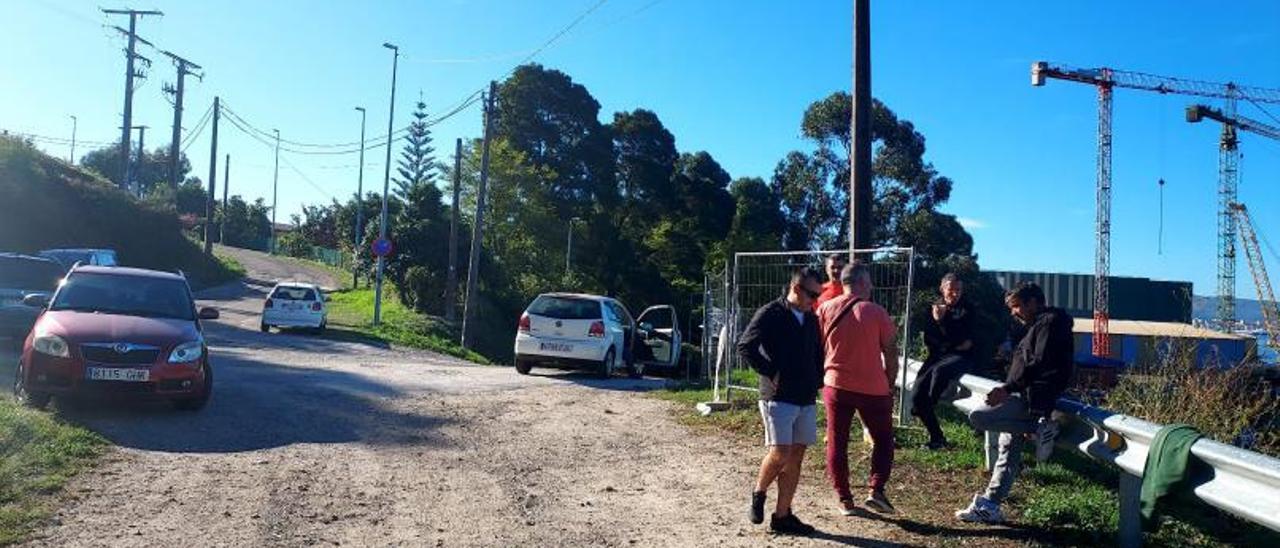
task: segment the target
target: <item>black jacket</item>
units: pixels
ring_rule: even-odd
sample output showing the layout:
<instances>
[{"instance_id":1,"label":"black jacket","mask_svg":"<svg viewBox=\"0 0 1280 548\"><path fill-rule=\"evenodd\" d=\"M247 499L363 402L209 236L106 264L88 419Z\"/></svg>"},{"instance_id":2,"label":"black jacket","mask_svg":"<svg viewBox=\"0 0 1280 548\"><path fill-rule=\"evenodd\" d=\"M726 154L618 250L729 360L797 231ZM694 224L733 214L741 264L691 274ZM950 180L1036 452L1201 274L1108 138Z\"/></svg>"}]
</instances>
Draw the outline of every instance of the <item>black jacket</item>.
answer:
<instances>
[{"instance_id":1,"label":"black jacket","mask_svg":"<svg viewBox=\"0 0 1280 548\"><path fill-rule=\"evenodd\" d=\"M823 376L823 352L816 315L811 311L805 310L803 326L796 318L785 299L778 299L758 309L738 342L738 351L741 359L759 374L760 399L802 405L810 405L815 403ZM776 374L779 381L775 384L772 379Z\"/></svg>"},{"instance_id":2,"label":"black jacket","mask_svg":"<svg viewBox=\"0 0 1280 548\"><path fill-rule=\"evenodd\" d=\"M1029 409L1040 414L1046 414L1052 411L1058 398L1067 389L1074 367L1073 320L1063 309L1050 307L1043 310L1029 326L1014 350L1005 385L1009 392L1022 394L1027 398Z\"/></svg>"},{"instance_id":3,"label":"black jacket","mask_svg":"<svg viewBox=\"0 0 1280 548\"><path fill-rule=\"evenodd\" d=\"M940 321L933 321L931 310L927 327L924 331L926 346L928 350L927 362L934 362L949 354L958 355L967 359L972 359L974 351L973 325L974 313L967 301L963 298L953 306L948 306ZM970 348L962 351L955 348L966 341L970 341ZM936 304L946 304L939 300Z\"/></svg>"}]
</instances>

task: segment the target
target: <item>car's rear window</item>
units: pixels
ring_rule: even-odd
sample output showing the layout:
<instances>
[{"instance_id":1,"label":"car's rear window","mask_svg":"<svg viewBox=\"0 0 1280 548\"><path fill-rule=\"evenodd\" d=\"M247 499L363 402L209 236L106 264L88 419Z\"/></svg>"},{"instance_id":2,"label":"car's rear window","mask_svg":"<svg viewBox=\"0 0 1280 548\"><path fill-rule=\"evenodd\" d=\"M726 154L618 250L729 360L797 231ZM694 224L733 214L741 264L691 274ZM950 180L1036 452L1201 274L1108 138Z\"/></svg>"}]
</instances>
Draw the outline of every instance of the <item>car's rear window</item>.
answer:
<instances>
[{"instance_id":1,"label":"car's rear window","mask_svg":"<svg viewBox=\"0 0 1280 548\"><path fill-rule=\"evenodd\" d=\"M597 301L578 298L554 296L540 296L529 306L528 313L549 318L573 320L601 319L602 315L600 305Z\"/></svg>"},{"instance_id":2,"label":"car's rear window","mask_svg":"<svg viewBox=\"0 0 1280 548\"><path fill-rule=\"evenodd\" d=\"M58 291L51 306L51 310L68 310L148 317L170 318L184 320L194 320L194 308L189 289L185 281L175 279L112 274L88 273L72 273Z\"/></svg>"},{"instance_id":3,"label":"car's rear window","mask_svg":"<svg viewBox=\"0 0 1280 548\"><path fill-rule=\"evenodd\" d=\"M281 300L289 300L312 301L316 300L315 290L309 288L285 286L278 286L269 298Z\"/></svg>"},{"instance_id":4,"label":"car's rear window","mask_svg":"<svg viewBox=\"0 0 1280 548\"><path fill-rule=\"evenodd\" d=\"M0 257L0 288L52 292L56 287L58 282L65 273L65 269L57 263L51 261L5 257Z\"/></svg>"}]
</instances>

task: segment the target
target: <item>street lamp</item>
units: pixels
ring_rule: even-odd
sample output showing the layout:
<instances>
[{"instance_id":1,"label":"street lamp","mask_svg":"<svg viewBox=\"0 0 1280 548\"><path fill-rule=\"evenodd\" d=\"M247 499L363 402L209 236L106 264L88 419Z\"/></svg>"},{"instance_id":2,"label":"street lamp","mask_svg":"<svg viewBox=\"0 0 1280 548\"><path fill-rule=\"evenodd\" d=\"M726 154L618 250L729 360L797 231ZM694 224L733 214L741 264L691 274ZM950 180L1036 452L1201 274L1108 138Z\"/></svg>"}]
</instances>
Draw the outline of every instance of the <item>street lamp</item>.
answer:
<instances>
[{"instance_id":1,"label":"street lamp","mask_svg":"<svg viewBox=\"0 0 1280 548\"><path fill-rule=\"evenodd\" d=\"M71 146L69 162L70 164L74 165L75 161L75 154L76 136L78 120L75 115L70 115L73 125L71 140Z\"/></svg>"},{"instance_id":2,"label":"street lamp","mask_svg":"<svg viewBox=\"0 0 1280 548\"><path fill-rule=\"evenodd\" d=\"M396 73L398 65L398 46L384 42L383 47L393 50L393 64L387 136L384 178L384 189L382 197L381 212L380 240L385 240L387 236L388 212L388 198L391 150L393 142L392 137L394 114L394 106L396 86ZM377 259L377 266L373 326L380 325L381 300L385 260L381 254Z\"/></svg>"},{"instance_id":3,"label":"street lamp","mask_svg":"<svg viewBox=\"0 0 1280 548\"><path fill-rule=\"evenodd\" d=\"M356 223L353 250L353 289L358 288L359 266L358 257L360 252L363 229L363 183L366 117L366 111L364 107L358 106L354 108L361 113L361 143L359 161L358 187L356 205Z\"/></svg>"},{"instance_id":4,"label":"street lamp","mask_svg":"<svg viewBox=\"0 0 1280 548\"><path fill-rule=\"evenodd\" d=\"M579 217L574 217L569 220L568 227L568 232L566 254L566 268L565 273L566 277L570 275L571 267L572 237L574 224L581 221Z\"/></svg>"}]
</instances>

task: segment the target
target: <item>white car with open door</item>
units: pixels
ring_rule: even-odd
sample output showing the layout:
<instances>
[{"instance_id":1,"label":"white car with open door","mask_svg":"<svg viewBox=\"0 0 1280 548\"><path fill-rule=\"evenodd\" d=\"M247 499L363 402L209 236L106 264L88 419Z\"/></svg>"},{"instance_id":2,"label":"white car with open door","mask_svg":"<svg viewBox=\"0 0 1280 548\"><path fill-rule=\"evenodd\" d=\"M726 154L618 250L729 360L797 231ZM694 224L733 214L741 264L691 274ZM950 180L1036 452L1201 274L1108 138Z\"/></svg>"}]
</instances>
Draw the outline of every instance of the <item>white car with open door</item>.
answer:
<instances>
[{"instance_id":1,"label":"white car with open door","mask_svg":"<svg viewBox=\"0 0 1280 548\"><path fill-rule=\"evenodd\" d=\"M520 317L514 347L516 370L527 375L533 366L592 370L605 379L624 369L633 378L642 376L646 367L673 367L678 362L680 334L674 320L676 311L670 306L657 306L646 310L636 321L621 303L612 298L594 295L563 293L551 293L538 296Z\"/></svg>"},{"instance_id":2,"label":"white car with open door","mask_svg":"<svg viewBox=\"0 0 1280 548\"><path fill-rule=\"evenodd\" d=\"M274 287L264 302L260 328L263 333L269 332L271 327L284 328L305 328L322 332L327 326L327 308L323 292L320 287L313 284L294 282L281 282Z\"/></svg>"}]
</instances>

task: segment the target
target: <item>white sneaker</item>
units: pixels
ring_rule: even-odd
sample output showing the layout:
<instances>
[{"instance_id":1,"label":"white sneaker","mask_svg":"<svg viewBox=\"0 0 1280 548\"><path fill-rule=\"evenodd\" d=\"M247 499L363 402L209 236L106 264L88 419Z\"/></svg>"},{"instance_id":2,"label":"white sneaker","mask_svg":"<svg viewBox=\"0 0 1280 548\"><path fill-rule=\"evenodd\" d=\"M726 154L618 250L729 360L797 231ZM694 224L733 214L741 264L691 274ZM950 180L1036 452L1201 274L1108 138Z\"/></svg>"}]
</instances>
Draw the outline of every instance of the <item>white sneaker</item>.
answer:
<instances>
[{"instance_id":1,"label":"white sneaker","mask_svg":"<svg viewBox=\"0 0 1280 548\"><path fill-rule=\"evenodd\" d=\"M1042 463L1047 461L1053 452L1055 443L1060 430L1058 423L1050 417L1045 417L1040 419L1036 429L1036 438L1035 457L1037 461Z\"/></svg>"},{"instance_id":2,"label":"white sneaker","mask_svg":"<svg viewBox=\"0 0 1280 548\"><path fill-rule=\"evenodd\" d=\"M960 520L965 522L974 523L997 524L1002 523L1005 519L999 505L980 495L975 495L969 507L963 510L955 512L955 517Z\"/></svg>"}]
</instances>

